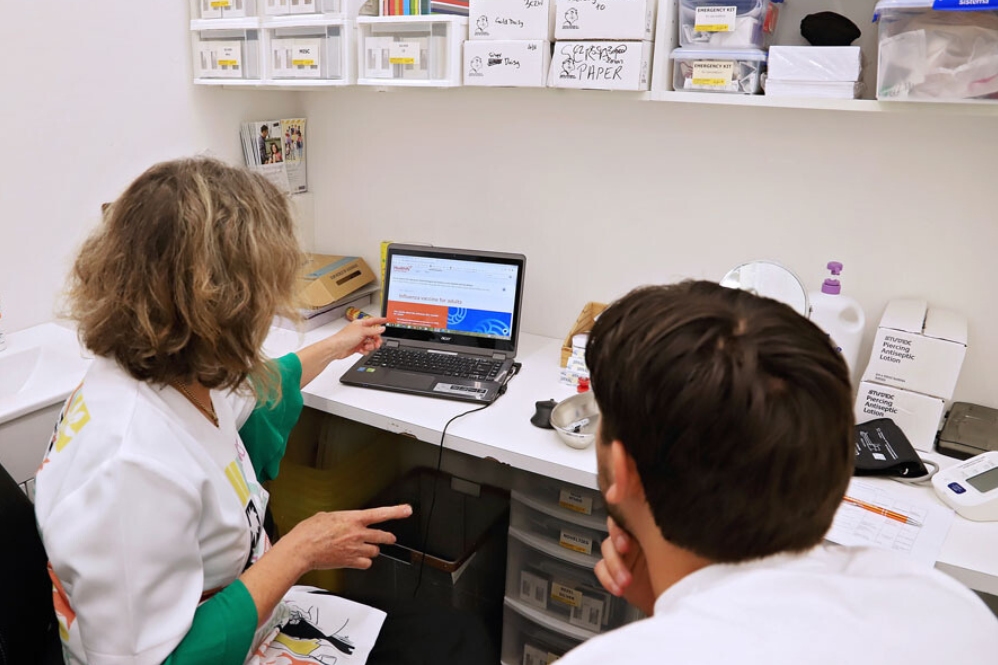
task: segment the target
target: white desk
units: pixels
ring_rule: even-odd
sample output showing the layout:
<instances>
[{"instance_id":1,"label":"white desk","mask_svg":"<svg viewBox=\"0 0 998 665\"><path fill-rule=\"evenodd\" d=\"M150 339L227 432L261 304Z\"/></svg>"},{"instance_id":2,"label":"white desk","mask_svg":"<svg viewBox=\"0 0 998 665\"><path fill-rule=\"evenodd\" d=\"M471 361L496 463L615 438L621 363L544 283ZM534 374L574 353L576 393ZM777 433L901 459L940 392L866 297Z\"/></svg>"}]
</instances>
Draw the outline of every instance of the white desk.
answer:
<instances>
[{"instance_id":1,"label":"white desk","mask_svg":"<svg viewBox=\"0 0 998 665\"><path fill-rule=\"evenodd\" d=\"M590 488L597 488L595 451L591 448L577 451L562 443L554 431L537 428L529 423L537 401L565 398L575 391L558 382L561 341L522 333L517 359L523 364L521 372L510 383L506 394L484 411L467 415L451 424L444 442L446 448L481 458L492 458L517 468ZM340 384L338 379L356 360L352 358L333 363L303 391L305 404L309 407L438 445L444 425L450 418L471 408L473 404L351 387ZM998 522L976 523L957 515L935 566L971 588L998 596ZM273 355L282 354L333 333L343 325L342 320L308 333L304 336L277 329L268 341L266 350ZM883 485L899 496L940 503L931 487L914 487L888 480L863 478ZM945 467L959 461L935 454L932 458Z\"/></svg>"}]
</instances>

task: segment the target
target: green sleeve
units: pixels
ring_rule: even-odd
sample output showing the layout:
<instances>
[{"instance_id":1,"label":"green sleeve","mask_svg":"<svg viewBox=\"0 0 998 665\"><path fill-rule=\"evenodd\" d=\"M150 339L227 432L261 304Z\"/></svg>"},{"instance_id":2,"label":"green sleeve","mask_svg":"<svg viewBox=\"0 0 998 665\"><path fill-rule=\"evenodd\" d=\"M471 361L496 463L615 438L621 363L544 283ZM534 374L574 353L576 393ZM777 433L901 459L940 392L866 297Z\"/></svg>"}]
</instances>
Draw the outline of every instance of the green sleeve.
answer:
<instances>
[{"instance_id":1,"label":"green sleeve","mask_svg":"<svg viewBox=\"0 0 998 665\"><path fill-rule=\"evenodd\" d=\"M258 404L238 433L247 450L259 481L263 482L277 477L280 462L283 457L291 430L297 422L303 406L300 384L302 369L300 360L296 354L292 353L276 360L275 364L280 374L282 399L276 404L271 402Z\"/></svg>"},{"instance_id":2,"label":"green sleeve","mask_svg":"<svg viewBox=\"0 0 998 665\"><path fill-rule=\"evenodd\" d=\"M255 603L243 583L237 580L197 608L192 625L185 637L162 665L243 665L252 647L258 619Z\"/></svg>"}]
</instances>

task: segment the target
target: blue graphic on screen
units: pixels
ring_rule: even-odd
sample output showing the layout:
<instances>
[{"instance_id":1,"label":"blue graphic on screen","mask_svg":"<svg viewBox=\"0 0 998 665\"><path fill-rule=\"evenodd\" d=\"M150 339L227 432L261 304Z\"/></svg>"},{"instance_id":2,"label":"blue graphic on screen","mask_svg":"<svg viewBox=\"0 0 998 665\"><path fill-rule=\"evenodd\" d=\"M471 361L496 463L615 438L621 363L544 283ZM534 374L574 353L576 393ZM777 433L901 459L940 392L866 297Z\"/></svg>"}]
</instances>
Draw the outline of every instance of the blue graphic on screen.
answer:
<instances>
[{"instance_id":1,"label":"blue graphic on screen","mask_svg":"<svg viewBox=\"0 0 998 665\"><path fill-rule=\"evenodd\" d=\"M510 337L512 318L512 312L499 312L461 308L448 308L447 326L449 331L504 337Z\"/></svg>"}]
</instances>

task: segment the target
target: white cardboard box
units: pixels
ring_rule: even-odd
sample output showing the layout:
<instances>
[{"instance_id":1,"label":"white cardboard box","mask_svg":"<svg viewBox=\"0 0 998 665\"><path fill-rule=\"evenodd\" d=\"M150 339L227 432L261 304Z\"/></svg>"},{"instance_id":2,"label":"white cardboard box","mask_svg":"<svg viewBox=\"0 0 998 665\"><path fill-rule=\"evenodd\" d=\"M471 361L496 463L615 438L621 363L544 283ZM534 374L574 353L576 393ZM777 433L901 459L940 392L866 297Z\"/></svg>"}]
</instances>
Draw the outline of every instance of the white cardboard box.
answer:
<instances>
[{"instance_id":1,"label":"white cardboard box","mask_svg":"<svg viewBox=\"0 0 998 665\"><path fill-rule=\"evenodd\" d=\"M654 40L657 0L557 0L554 19L554 35L557 40L607 39L612 40Z\"/></svg>"},{"instance_id":2,"label":"white cardboard box","mask_svg":"<svg viewBox=\"0 0 998 665\"><path fill-rule=\"evenodd\" d=\"M861 79L862 61L861 49L857 46L772 46L769 50L768 69L768 78L782 81L813 82L856 82Z\"/></svg>"},{"instance_id":3,"label":"white cardboard box","mask_svg":"<svg viewBox=\"0 0 998 665\"><path fill-rule=\"evenodd\" d=\"M469 39L474 40L544 40L551 41L553 37L553 19L555 0L471 0L469 11Z\"/></svg>"},{"instance_id":4,"label":"white cardboard box","mask_svg":"<svg viewBox=\"0 0 998 665\"><path fill-rule=\"evenodd\" d=\"M932 453L946 405L942 399L908 391L898 388L863 381L860 383L854 410L857 424L880 418L889 418L896 423L916 450Z\"/></svg>"},{"instance_id":5,"label":"white cardboard box","mask_svg":"<svg viewBox=\"0 0 998 665\"><path fill-rule=\"evenodd\" d=\"M464 86L496 86L545 87L551 56L551 44L545 40L522 41L517 39L503 41L469 41L464 43Z\"/></svg>"},{"instance_id":6,"label":"white cardboard box","mask_svg":"<svg viewBox=\"0 0 998 665\"><path fill-rule=\"evenodd\" d=\"M594 42L562 41L555 44L548 80L549 87L587 89L645 91L649 90L649 78L652 43L648 41L625 41L621 42L607 41Z\"/></svg>"},{"instance_id":7,"label":"white cardboard box","mask_svg":"<svg viewBox=\"0 0 998 665\"><path fill-rule=\"evenodd\" d=\"M862 379L948 400L952 398L966 352L967 338L967 319L956 312L928 307L924 300L893 300L888 304L877 330L869 364Z\"/></svg>"}]
</instances>

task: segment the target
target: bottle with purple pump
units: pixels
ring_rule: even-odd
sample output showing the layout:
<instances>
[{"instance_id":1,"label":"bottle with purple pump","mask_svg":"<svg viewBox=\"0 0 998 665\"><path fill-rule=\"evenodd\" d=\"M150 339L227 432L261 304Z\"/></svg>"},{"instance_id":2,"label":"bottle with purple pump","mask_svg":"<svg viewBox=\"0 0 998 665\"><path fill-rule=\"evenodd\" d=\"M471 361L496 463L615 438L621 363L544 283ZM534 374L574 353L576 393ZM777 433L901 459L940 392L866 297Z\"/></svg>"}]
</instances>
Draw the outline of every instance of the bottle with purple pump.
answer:
<instances>
[{"instance_id":1,"label":"bottle with purple pump","mask_svg":"<svg viewBox=\"0 0 998 665\"><path fill-rule=\"evenodd\" d=\"M819 292L811 292L810 297L812 310L810 319L826 332L842 354L849 368L851 377L855 379L856 375L859 350L865 326L865 315L857 301L841 293L841 284L838 278L843 268L842 263L835 261L827 263L827 268L831 273L831 277L825 279Z\"/></svg>"}]
</instances>

